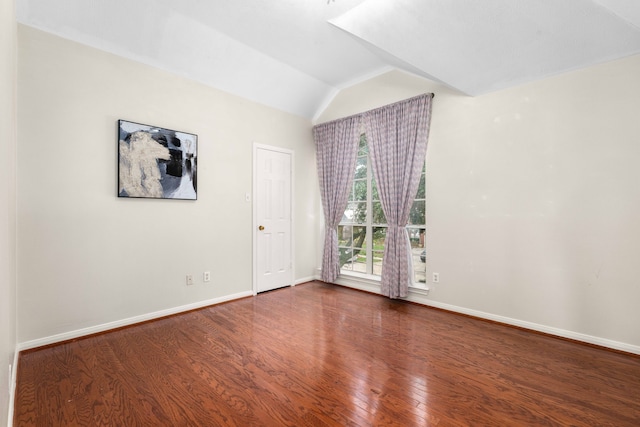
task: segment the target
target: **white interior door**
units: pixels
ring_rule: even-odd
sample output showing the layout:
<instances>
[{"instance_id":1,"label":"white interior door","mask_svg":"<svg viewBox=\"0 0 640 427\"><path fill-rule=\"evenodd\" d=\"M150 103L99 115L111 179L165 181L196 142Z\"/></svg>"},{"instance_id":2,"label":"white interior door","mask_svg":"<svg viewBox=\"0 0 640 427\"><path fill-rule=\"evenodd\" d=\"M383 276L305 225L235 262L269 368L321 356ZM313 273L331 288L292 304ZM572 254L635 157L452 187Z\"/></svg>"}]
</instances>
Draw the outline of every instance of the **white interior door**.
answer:
<instances>
[{"instance_id":1,"label":"white interior door","mask_svg":"<svg viewBox=\"0 0 640 427\"><path fill-rule=\"evenodd\" d=\"M286 286L293 285L292 226L292 170L293 152L273 147L254 145L254 293L261 292Z\"/></svg>"}]
</instances>

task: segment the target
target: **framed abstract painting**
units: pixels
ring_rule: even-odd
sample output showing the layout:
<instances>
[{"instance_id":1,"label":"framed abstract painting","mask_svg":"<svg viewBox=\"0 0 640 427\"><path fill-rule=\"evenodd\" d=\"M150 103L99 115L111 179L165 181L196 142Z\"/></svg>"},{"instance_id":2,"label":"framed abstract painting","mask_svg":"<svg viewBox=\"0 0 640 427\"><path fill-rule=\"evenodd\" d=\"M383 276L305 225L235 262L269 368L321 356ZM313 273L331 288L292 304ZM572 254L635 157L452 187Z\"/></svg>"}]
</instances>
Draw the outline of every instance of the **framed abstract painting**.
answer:
<instances>
[{"instance_id":1,"label":"framed abstract painting","mask_svg":"<svg viewBox=\"0 0 640 427\"><path fill-rule=\"evenodd\" d=\"M197 135L118 119L118 197L197 200Z\"/></svg>"}]
</instances>

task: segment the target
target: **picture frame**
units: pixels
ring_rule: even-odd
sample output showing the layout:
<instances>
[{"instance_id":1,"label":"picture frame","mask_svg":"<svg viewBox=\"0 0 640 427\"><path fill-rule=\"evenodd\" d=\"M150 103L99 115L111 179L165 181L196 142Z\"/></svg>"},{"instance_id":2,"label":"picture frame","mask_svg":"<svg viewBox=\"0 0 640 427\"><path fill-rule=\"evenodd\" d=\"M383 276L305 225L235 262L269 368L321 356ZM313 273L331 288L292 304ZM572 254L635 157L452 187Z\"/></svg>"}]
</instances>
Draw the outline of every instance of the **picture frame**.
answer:
<instances>
[{"instance_id":1,"label":"picture frame","mask_svg":"<svg viewBox=\"0 0 640 427\"><path fill-rule=\"evenodd\" d=\"M190 133L119 119L118 124L118 197L125 198L139 198L197 200L197 135Z\"/></svg>"}]
</instances>

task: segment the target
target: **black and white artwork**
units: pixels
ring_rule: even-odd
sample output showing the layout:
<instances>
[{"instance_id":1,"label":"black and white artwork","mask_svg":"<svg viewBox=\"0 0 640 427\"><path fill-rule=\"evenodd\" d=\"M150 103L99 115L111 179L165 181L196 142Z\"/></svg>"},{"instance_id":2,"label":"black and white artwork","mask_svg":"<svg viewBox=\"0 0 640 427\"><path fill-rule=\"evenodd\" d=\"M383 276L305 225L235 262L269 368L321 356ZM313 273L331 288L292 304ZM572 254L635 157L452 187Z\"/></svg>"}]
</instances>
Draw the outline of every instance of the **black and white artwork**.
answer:
<instances>
[{"instance_id":1,"label":"black and white artwork","mask_svg":"<svg viewBox=\"0 0 640 427\"><path fill-rule=\"evenodd\" d=\"M118 192L118 197L139 198L153 198L197 200L197 135L127 121L119 119L118 124L119 169Z\"/></svg>"}]
</instances>

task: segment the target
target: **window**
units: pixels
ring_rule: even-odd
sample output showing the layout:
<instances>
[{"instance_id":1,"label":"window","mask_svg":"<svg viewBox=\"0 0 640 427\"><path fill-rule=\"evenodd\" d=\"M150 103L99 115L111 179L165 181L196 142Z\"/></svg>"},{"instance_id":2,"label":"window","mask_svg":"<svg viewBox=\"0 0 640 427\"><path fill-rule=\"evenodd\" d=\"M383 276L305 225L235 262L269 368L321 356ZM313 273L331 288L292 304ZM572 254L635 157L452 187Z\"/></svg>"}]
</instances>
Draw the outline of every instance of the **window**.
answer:
<instances>
[{"instance_id":1,"label":"window","mask_svg":"<svg viewBox=\"0 0 640 427\"><path fill-rule=\"evenodd\" d=\"M382 270L382 263L387 226L385 216L380 203L375 180L368 155L368 148L366 137L363 133L360 138L353 183L348 203L338 228L338 240L340 259L341 273L352 274L361 274L380 277ZM423 167L419 188L411 210L407 229L411 243L414 272L414 287L425 287L426 277L426 252L424 248L425 226L425 167Z\"/></svg>"}]
</instances>

